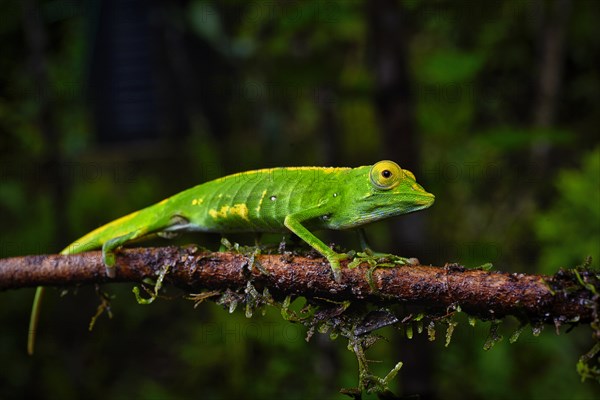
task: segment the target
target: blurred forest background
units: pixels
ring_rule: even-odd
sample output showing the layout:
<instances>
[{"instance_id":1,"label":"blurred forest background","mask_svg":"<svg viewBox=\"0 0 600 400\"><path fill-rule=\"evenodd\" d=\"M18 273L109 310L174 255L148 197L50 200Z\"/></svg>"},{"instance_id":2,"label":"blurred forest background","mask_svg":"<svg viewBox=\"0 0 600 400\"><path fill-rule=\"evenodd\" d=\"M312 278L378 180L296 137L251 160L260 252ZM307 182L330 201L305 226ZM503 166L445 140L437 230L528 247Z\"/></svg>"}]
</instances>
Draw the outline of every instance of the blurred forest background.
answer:
<instances>
[{"instance_id":1,"label":"blurred forest background","mask_svg":"<svg viewBox=\"0 0 600 400\"><path fill-rule=\"evenodd\" d=\"M590 254L597 268L600 250L600 1L588 0L426 1L422 0L188 1L105 0L71 1L3 0L0 4L0 218L0 257L57 252L81 235L106 222L199 183L232 172L285 165L359 166L390 158L415 173L419 182L437 197L432 209L372 225L366 230L375 249L417 258L429 265L459 262L470 268L490 261L496 270L552 274L560 268L577 266ZM174 290L166 291L175 298L137 306L129 284L102 286L113 297L111 320L102 315L91 334L86 328L100 301L93 287L50 291L44 302L35 357L26 356L26 331L34 288L0 293L0 398L103 399L343 398L338 389L357 385L357 364L345 341L318 334L305 343L306 328L283 321L276 309L247 320L240 309L232 314L210 302L195 308ZM384 361L373 368L382 375L401 359L405 364L392 388L403 395L420 394L425 398L599 399L599 384L580 380L575 368L578 357L591 347L590 331L583 327L558 337L550 327L537 337L527 330L515 345L502 341L489 351L483 350L490 322L479 322L473 329L463 317L448 348L441 338L430 344L423 332L410 341L392 329L382 330L389 342L380 341L367 356ZM350 248L359 247L354 234L322 232L322 237ZM216 250L219 237L189 234L175 243L198 243ZM506 338L518 324L510 318L500 328Z\"/></svg>"}]
</instances>

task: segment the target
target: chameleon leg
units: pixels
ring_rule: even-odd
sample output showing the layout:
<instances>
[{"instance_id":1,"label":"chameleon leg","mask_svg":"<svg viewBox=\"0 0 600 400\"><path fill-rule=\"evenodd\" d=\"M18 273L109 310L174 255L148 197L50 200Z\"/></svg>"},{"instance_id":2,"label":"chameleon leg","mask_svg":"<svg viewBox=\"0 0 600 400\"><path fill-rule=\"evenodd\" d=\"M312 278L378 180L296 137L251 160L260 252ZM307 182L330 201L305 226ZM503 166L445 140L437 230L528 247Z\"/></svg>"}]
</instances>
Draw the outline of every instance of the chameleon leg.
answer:
<instances>
[{"instance_id":1,"label":"chameleon leg","mask_svg":"<svg viewBox=\"0 0 600 400\"><path fill-rule=\"evenodd\" d=\"M300 238L328 259L331 266L335 281L339 283L341 282L340 262L348 257L349 255L337 253L326 245L306 228L302 225L301 221L313 217L312 213L306 213L309 215L302 215L305 213L302 212L297 214L287 216L284 221L284 225Z\"/></svg>"},{"instance_id":2,"label":"chameleon leg","mask_svg":"<svg viewBox=\"0 0 600 400\"><path fill-rule=\"evenodd\" d=\"M254 239L255 247L259 248L261 245L262 233L258 232L254 234Z\"/></svg>"},{"instance_id":3,"label":"chameleon leg","mask_svg":"<svg viewBox=\"0 0 600 400\"><path fill-rule=\"evenodd\" d=\"M368 253L372 253L372 251L369 245L367 240L366 235L364 228L358 228L357 231L359 241L361 249L365 252Z\"/></svg>"},{"instance_id":4,"label":"chameleon leg","mask_svg":"<svg viewBox=\"0 0 600 400\"><path fill-rule=\"evenodd\" d=\"M105 241L102 246L102 256L106 269L107 276L111 278L115 278L115 271L116 257L115 250L127 243L136 239L148 236L150 234L156 234L165 237L171 237L177 234L178 229L189 224L188 220L178 215L174 215L168 220L157 219L149 225L143 225L132 231Z\"/></svg>"},{"instance_id":5,"label":"chameleon leg","mask_svg":"<svg viewBox=\"0 0 600 400\"><path fill-rule=\"evenodd\" d=\"M106 273L109 278L114 278L116 274L115 271L116 257L115 250L125 244L125 243L143 235L139 230L123 235L109 240L104 243L102 247L102 255L103 261L106 267Z\"/></svg>"},{"instance_id":6,"label":"chameleon leg","mask_svg":"<svg viewBox=\"0 0 600 400\"><path fill-rule=\"evenodd\" d=\"M106 266L106 275L111 278L115 278L115 266L117 259L115 251L126 243L141 238L146 237L151 234L156 234L165 237L172 237L178 233L176 232L184 227L189 226L189 221L185 218L179 215L172 215L169 219L161 218L156 218L152 215L146 217L151 220L151 224L137 224L132 227L133 230L122 235L106 240L102 245L102 260Z\"/></svg>"}]
</instances>

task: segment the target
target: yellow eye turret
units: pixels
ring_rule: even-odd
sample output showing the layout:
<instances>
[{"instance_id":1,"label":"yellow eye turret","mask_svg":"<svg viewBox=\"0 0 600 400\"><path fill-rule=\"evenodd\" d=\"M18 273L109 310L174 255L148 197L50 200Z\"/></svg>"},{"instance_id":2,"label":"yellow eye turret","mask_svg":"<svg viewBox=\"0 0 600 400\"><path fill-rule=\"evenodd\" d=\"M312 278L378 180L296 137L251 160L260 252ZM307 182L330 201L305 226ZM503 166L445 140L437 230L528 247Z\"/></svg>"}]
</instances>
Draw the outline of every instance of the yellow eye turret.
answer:
<instances>
[{"instance_id":1,"label":"yellow eye turret","mask_svg":"<svg viewBox=\"0 0 600 400\"><path fill-rule=\"evenodd\" d=\"M404 172L394 161L384 160L373 165L370 172L370 179L372 184L379 189L388 190L397 186L404 177Z\"/></svg>"}]
</instances>

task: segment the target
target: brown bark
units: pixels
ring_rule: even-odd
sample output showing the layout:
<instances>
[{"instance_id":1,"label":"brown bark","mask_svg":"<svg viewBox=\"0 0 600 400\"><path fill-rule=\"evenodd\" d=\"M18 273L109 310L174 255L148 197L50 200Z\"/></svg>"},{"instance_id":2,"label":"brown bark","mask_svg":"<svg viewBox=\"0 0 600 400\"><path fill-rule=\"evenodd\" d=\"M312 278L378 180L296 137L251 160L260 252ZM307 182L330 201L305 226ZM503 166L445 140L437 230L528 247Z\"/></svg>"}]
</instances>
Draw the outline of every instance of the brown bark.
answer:
<instances>
[{"instance_id":1,"label":"brown bark","mask_svg":"<svg viewBox=\"0 0 600 400\"><path fill-rule=\"evenodd\" d=\"M48 286L66 286L84 284L118 282L140 282L145 278L156 278L164 265L171 265L164 281L187 291L203 289L244 289L250 279L256 287L267 287L276 296L289 295L380 303L384 302L409 304L442 311L458 304L463 311L476 316L496 319L510 314L532 322L558 323L576 320L584 323L594 320L593 304L599 300L563 272L553 276L500 273L475 269L468 270L456 265L441 267L419 265L375 269L372 273L373 289L366 277L371 267L364 265L351 269L343 267L342 280L339 284L333 281L329 265L325 259L291 255L257 255L256 259L265 273L256 268L250 269L250 256L228 252L218 253L199 251L194 248L165 247L130 249L119 252L115 279L108 278L99 251L66 256L48 255L17 257L0 260L0 290L14 289L41 285Z\"/></svg>"}]
</instances>

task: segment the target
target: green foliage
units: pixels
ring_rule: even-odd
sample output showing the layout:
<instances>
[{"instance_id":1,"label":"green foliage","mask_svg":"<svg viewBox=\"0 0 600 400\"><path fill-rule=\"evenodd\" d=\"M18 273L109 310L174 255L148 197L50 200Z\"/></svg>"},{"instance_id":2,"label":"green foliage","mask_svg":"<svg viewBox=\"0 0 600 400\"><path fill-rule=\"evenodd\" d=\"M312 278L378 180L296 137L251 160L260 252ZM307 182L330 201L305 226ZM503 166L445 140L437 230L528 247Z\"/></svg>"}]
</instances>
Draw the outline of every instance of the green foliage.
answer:
<instances>
[{"instance_id":1,"label":"green foliage","mask_svg":"<svg viewBox=\"0 0 600 400\"><path fill-rule=\"evenodd\" d=\"M554 183L556 194L547 210L541 211L537 214L535 221L535 232L542 246L539 261L539 271L546 273L553 273L560 267L571 267L580 263L584 257L591 256L594 266L600 261L600 146L582 156L580 169L567 169L560 171Z\"/></svg>"}]
</instances>

